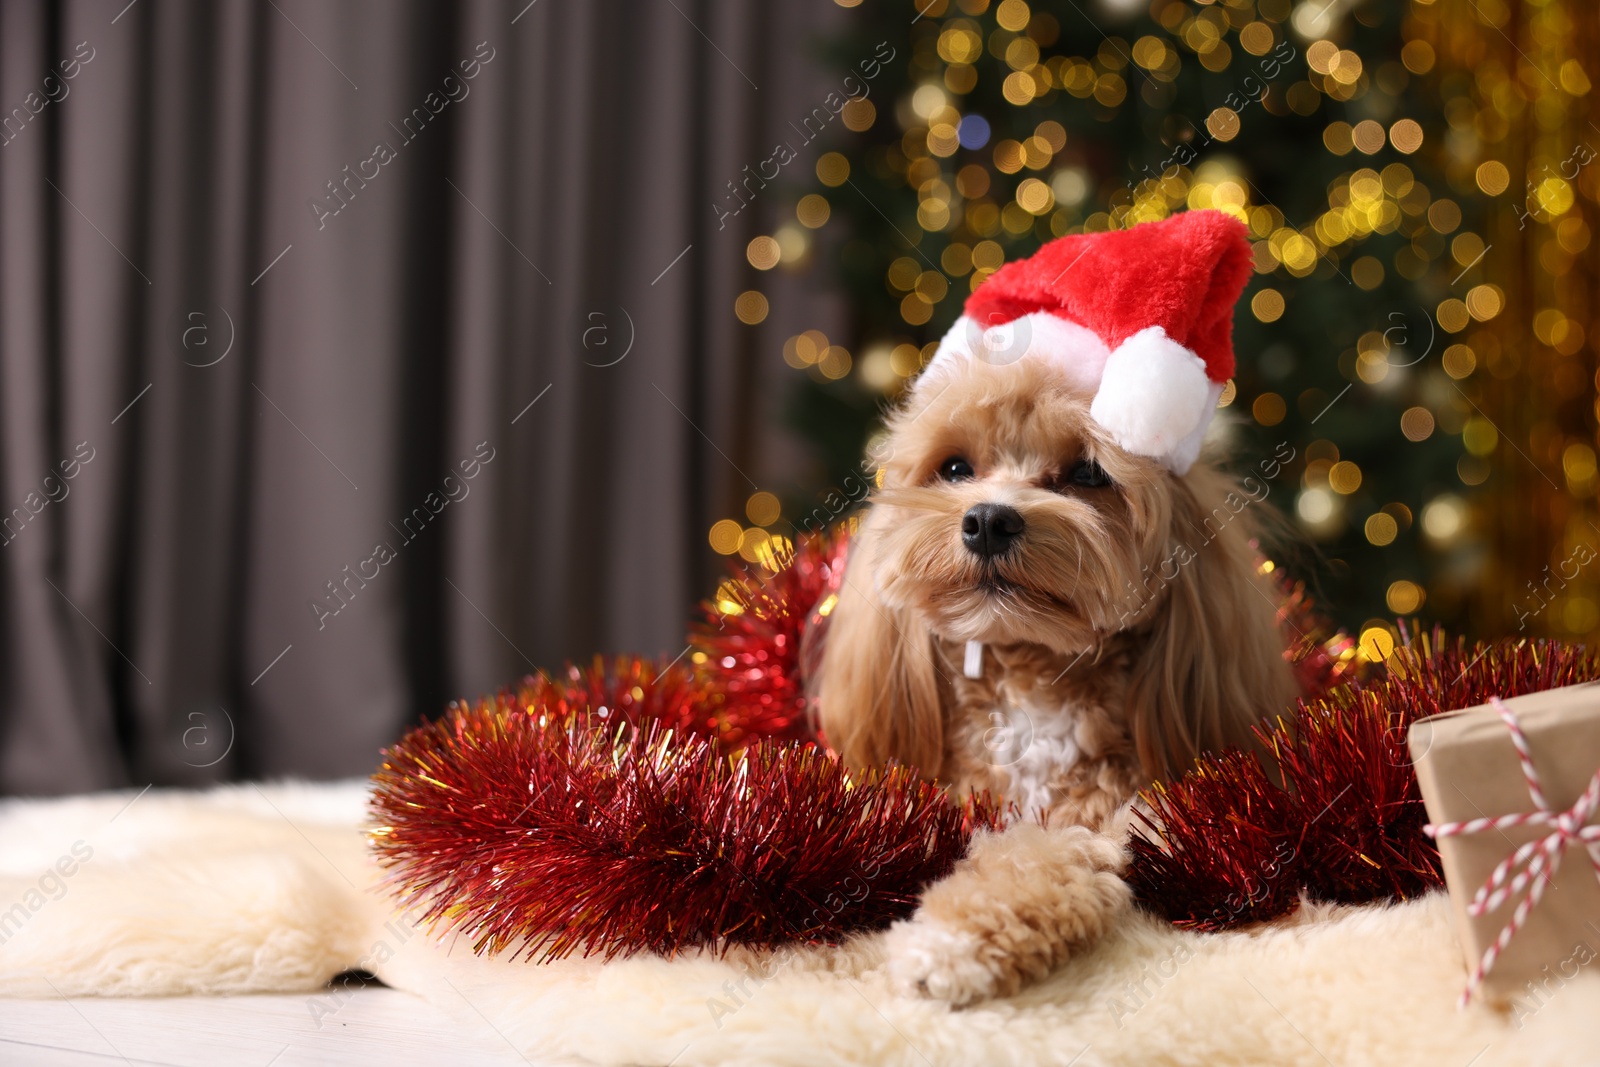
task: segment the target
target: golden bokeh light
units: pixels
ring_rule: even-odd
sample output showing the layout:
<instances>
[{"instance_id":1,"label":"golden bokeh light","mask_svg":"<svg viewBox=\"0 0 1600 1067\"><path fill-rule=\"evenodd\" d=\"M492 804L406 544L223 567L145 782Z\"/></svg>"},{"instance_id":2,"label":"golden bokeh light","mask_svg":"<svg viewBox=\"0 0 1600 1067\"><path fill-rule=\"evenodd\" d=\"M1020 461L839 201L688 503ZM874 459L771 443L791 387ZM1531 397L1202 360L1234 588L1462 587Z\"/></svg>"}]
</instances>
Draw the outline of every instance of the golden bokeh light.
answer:
<instances>
[{"instance_id":1,"label":"golden bokeh light","mask_svg":"<svg viewBox=\"0 0 1600 1067\"><path fill-rule=\"evenodd\" d=\"M1412 442L1420 442L1431 436L1435 428L1435 417L1426 407L1414 406L1403 412L1400 422L1403 435Z\"/></svg>"},{"instance_id":2,"label":"golden bokeh light","mask_svg":"<svg viewBox=\"0 0 1600 1067\"><path fill-rule=\"evenodd\" d=\"M1481 238L1475 233L1465 231L1458 234L1450 243L1450 250L1452 258L1463 267L1474 266L1486 252L1486 246Z\"/></svg>"},{"instance_id":3,"label":"golden bokeh light","mask_svg":"<svg viewBox=\"0 0 1600 1067\"><path fill-rule=\"evenodd\" d=\"M902 318L908 325L917 326L924 324L932 318L933 306L915 294L908 294L900 303L900 313Z\"/></svg>"},{"instance_id":4,"label":"golden bokeh light","mask_svg":"<svg viewBox=\"0 0 1600 1067\"><path fill-rule=\"evenodd\" d=\"M1398 524L1392 516L1383 512L1378 512L1368 517L1364 525L1364 533L1368 542L1377 547L1383 547L1393 543L1398 534Z\"/></svg>"},{"instance_id":5,"label":"golden bokeh light","mask_svg":"<svg viewBox=\"0 0 1600 1067\"><path fill-rule=\"evenodd\" d=\"M920 273L913 287L913 292L920 298L931 304L936 304L944 298L948 291L949 285L945 276L938 271L928 270Z\"/></svg>"},{"instance_id":6,"label":"golden bokeh light","mask_svg":"<svg viewBox=\"0 0 1600 1067\"><path fill-rule=\"evenodd\" d=\"M1504 306L1504 296L1496 285L1485 283L1474 287L1469 291L1464 302L1471 317L1479 321L1486 321L1498 315Z\"/></svg>"},{"instance_id":7,"label":"golden bokeh light","mask_svg":"<svg viewBox=\"0 0 1600 1067\"><path fill-rule=\"evenodd\" d=\"M1026 211L1033 215L1041 215L1047 213L1054 205L1053 193L1048 185L1035 178L1028 178L1018 185L1015 201Z\"/></svg>"},{"instance_id":8,"label":"golden bokeh light","mask_svg":"<svg viewBox=\"0 0 1600 1067\"><path fill-rule=\"evenodd\" d=\"M1241 120L1239 114L1231 108L1225 106L1214 109L1207 118L1205 123L1208 133L1215 139L1222 142L1230 141L1238 135L1241 127Z\"/></svg>"},{"instance_id":9,"label":"golden bokeh light","mask_svg":"<svg viewBox=\"0 0 1600 1067\"><path fill-rule=\"evenodd\" d=\"M1405 44L1401 52L1401 59L1407 69L1415 74L1425 74L1432 70L1435 60L1435 53L1433 48L1426 40L1414 39Z\"/></svg>"},{"instance_id":10,"label":"golden bokeh light","mask_svg":"<svg viewBox=\"0 0 1600 1067\"><path fill-rule=\"evenodd\" d=\"M820 156L815 168L818 179L827 187L841 187L850 177L850 165L848 159L840 152L828 152Z\"/></svg>"},{"instance_id":11,"label":"golden bokeh light","mask_svg":"<svg viewBox=\"0 0 1600 1067\"><path fill-rule=\"evenodd\" d=\"M1571 488L1581 490L1588 490L1596 475L1596 454L1593 447L1583 442L1575 442L1568 445L1562 454L1562 466L1565 477Z\"/></svg>"},{"instance_id":12,"label":"golden bokeh light","mask_svg":"<svg viewBox=\"0 0 1600 1067\"><path fill-rule=\"evenodd\" d=\"M1327 75L1332 72L1334 62L1339 52L1338 47L1331 41L1325 39L1312 42L1306 49L1305 56L1307 65L1318 74Z\"/></svg>"},{"instance_id":13,"label":"golden bokeh light","mask_svg":"<svg viewBox=\"0 0 1600 1067\"><path fill-rule=\"evenodd\" d=\"M1260 322L1267 323L1275 322L1283 315L1286 305L1282 294L1275 289L1265 288L1258 291L1251 299L1251 311Z\"/></svg>"},{"instance_id":14,"label":"golden bokeh light","mask_svg":"<svg viewBox=\"0 0 1600 1067\"><path fill-rule=\"evenodd\" d=\"M1001 28L1013 32L1020 32L1027 27L1031 14L1028 4L1021 0L1003 0L996 8L994 13L996 21Z\"/></svg>"},{"instance_id":15,"label":"golden bokeh light","mask_svg":"<svg viewBox=\"0 0 1600 1067\"><path fill-rule=\"evenodd\" d=\"M1059 122L1052 120L1046 120L1038 125L1035 130L1035 136L1046 144L1052 155L1062 152L1066 147L1068 140L1068 134L1066 128Z\"/></svg>"},{"instance_id":16,"label":"golden bokeh light","mask_svg":"<svg viewBox=\"0 0 1600 1067\"><path fill-rule=\"evenodd\" d=\"M893 347L890 356L891 366L897 376L904 378L909 378L916 374L922 367L922 352L917 346L907 343L903 343Z\"/></svg>"},{"instance_id":17,"label":"golden bokeh light","mask_svg":"<svg viewBox=\"0 0 1600 1067\"><path fill-rule=\"evenodd\" d=\"M1458 205L1448 199L1441 199L1433 202L1427 211L1427 220L1432 229L1441 234L1453 233L1461 224L1461 213Z\"/></svg>"},{"instance_id":18,"label":"golden bokeh light","mask_svg":"<svg viewBox=\"0 0 1600 1067\"><path fill-rule=\"evenodd\" d=\"M852 355L843 346L833 345L825 349L816 365L818 370L825 379L838 380L849 376L853 363Z\"/></svg>"},{"instance_id":19,"label":"golden bokeh light","mask_svg":"<svg viewBox=\"0 0 1600 1067\"><path fill-rule=\"evenodd\" d=\"M743 529L740 523L731 519L722 519L711 526L709 533L709 543L716 552L723 555L732 555L739 550Z\"/></svg>"},{"instance_id":20,"label":"golden bokeh light","mask_svg":"<svg viewBox=\"0 0 1600 1067\"><path fill-rule=\"evenodd\" d=\"M869 98L861 97L846 102L841 112L841 120L848 129L854 132L864 132L872 127L876 120L876 107Z\"/></svg>"},{"instance_id":21,"label":"golden bokeh light","mask_svg":"<svg viewBox=\"0 0 1600 1067\"><path fill-rule=\"evenodd\" d=\"M1005 261L1005 254L1003 248L996 242L992 240L984 240L975 245L972 252L972 261L975 268L987 271L997 270Z\"/></svg>"},{"instance_id":22,"label":"golden bokeh light","mask_svg":"<svg viewBox=\"0 0 1600 1067\"><path fill-rule=\"evenodd\" d=\"M1382 262L1373 256L1364 256L1357 259L1351 266L1351 278L1358 287L1364 290L1370 291L1382 284L1385 274Z\"/></svg>"},{"instance_id":23,"label":"golden bokeh light","mask_svg":"<svg viewBox=\"0 0 1600 1067\"><path fill-rule=\"evenodd\" d=\"M1275 33L1268 23L1256 19L1239 29L1239 39L1241 47L1250 54L1258 56L1264 55L1271 51L1275 42Z\"/></svg>"},{"instance_id":24,"label":"golden bokeh light","mask_svg":"<svg viewBox=\"0 0 1600 1067\"><path fill-rule=\"evenodd\" d=\"M1362 471L1356 463L1348 460L1342 460L1332 465L1328 473L1329 486L1340 495L1350 495L1360 488L1363 478Z\"/></svg>"},{"instance_id":25,"label":"golden bokeh light","mask_svg":"<svg viewBox=\"0 0 1600 1067\"><path fill-rule=\"evenodd\" d=\"M742 530L737 548L738 554L749 563L760 563L764 558L770 558L771 549L770 547L771 537L765 530L753 527Z\"/></svg>"},{"instance_id":26,"label":"golden bokeh light","mask_svg":"<svg viewBox=\"0 0 1600 1067\"><path fill-rule=\"evenodd\" d=\"M1424 590L1417 583L1402 579L1391 583L1385 595L1388 609L1398 615L1407 615L1417 611L1423 604L1425 597Z\"/></svg>"},{"instance_id":27,"label":"golden bokeh light","mask_svg":"<svg viewBox=\"0 0 1600 1067\"><path fill-rule=\"evenodd\" d=\"M1366 660L1373 662L1384 662L1392 653L1396 644L1394 636L1387 627L1375 626L1363 630L1359 640L1359 651Z\"/></svg>"},{"instance_id":28,"label":"golden bokeh light","mask_svg":"<svg viewBox=\"0 0 1600 1067\"><path fill-rule=\"evenodd\" d=\"M821 227L828 221L831 210L828 200L819 194L808 194L798 201L796 207L796 216L803 226L813 229Z\"/></svg>"},{"instance_id":29,"label":"golden bokeh light","mask_svg":"<svg viewBox=\"0 0 1600 1067\"><path fill-rule=\"evenodd\" d=\"M1454 344L1447 348L1442 357L1442 367L1450 377L1458 380L1468 377L1476 368L1476 356L1471 348L1463 344Z\"/></svg>"},{"instance_id":30,"label":"golden bokeh light","mask_svg":"<svg viewBox=\"0 0 1600 1067\"><path fill-rule=\"evenodd\" d=\"M1406 118L1396 121L1389 129L1389 142L1399 151L1406 154L1416 153L1422 146L1424 141L1424 132L1422 126L1413 119Z\"/></svg>"},{"instance_id":31,"label":"golden bokeh light","mask_svg":"<svg viewBox=\"0 0 1600 1067\"><path fill-rule=\"evenodd\" d=\"M746 502L745 509L746 515L750 522L759 527L769 526L778 520L781 513L781 505L776 495L766 491L758 491L750 496Z\"/></svg>"},{"instance_id":32,"label":"golden bokeh light","mask_svg":"<svg viewBox=\"0 0 1600 1067\"><path fill-rule=\"evenodd\" d=\"M1478 166L1475 173L1476 182L1479 188L1488 195L1495 196L1505 191L1510 185L1510 173L1506 165L1496 160L1488 160Z\"/></svg>"},{"instance_id":33,"label":"golden bokeh light","mask_svg":"<svg viewBox=\"0 0 1600 1067\"><path fill-rule=\"evenodd\" d=\"M1252 405L1252 414L1258 424L1265 426L1274 426L1281 422L1285 416L1287 410L1285 402L1279 394L1268 392L1258 396Z\"/></svg>"},{"instance_id":34,"label":"golden bokeh light","mask_svg":"<svg viewBox=\"0 0 1600 1067\"><path fill-rule=\"evenodd\" d=\"M1441 328L1450 333L1456 333L1466 328L1471 318L1467 305L1462 300L1452 297L1441 302L1436 309L1435 317Z\"/></svg>"},{"instance_id":35,"label":"golden bokeh light","mask_svg":"<svg viewBox=\"0 0 1600 1067\"><path fill-rule=\"evenodd\" d=\"M1357 150L1368 155L1373 155L1381 151L1385 144L1386 138L1384 127L1375 120L1367 119L1359 122L1351 129L1351 140Z\"/></svg>"},{"instance_id":36,"label":"golden bokeh light","mask_svg":"<svg viewBox=\"0 0 1600 1067\"><path fill-rule=\"evenodd\" d=\"M1328 151L1337 156L1347 155L1354 147L1351 125L1342 121L1335 121L1326 126L1323 132L1323 142Z\"/></svg>"},{"instance_id":37,"label":"golden bokeh light","mask_svg":"<svg viewBox=\"0 0 1600 1067\"><path fill-rule=\"evenodd\" d=\"M748 325L759 324L766 319L769 309L767 298L760 292L753 290L747 290L739 295L734 304L735 314L739 321Z\"/></svg>"},{"instance_id":38,"label":"golden bokeh light","mask_svg":"<svg viewBox=\"0 0 1600 1067\"><path fill-rule=\"evenodd\" d=\"M781 261L781 251L778 242L770 236L763 235L752 239L747 246L747 259L755 269L766 271L774 267Z\"/></svg>"}]
</instances>

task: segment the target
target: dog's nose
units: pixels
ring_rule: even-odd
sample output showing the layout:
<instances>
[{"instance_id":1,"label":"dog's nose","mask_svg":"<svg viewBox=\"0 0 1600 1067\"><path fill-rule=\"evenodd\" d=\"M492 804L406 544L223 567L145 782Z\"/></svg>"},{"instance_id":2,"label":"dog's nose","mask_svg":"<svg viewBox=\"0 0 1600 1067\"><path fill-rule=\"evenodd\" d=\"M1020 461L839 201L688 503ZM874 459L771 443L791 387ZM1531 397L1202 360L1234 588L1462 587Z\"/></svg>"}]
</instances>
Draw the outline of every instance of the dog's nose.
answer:
<instances>
[{"instance_id":1,"label":"dog's nose","mask_svg":"<svg viewBox=\"0 0 1600 1067\"><path fill-rule=\"evenodd\" d=\"M1004 554L1023 532L1025 524L1022 515L1014 508L1004 504L983 503L974 506L965 513L962 522L963 543L971 551L982 558L991 558Z\"/></svg>"}]
</instances>

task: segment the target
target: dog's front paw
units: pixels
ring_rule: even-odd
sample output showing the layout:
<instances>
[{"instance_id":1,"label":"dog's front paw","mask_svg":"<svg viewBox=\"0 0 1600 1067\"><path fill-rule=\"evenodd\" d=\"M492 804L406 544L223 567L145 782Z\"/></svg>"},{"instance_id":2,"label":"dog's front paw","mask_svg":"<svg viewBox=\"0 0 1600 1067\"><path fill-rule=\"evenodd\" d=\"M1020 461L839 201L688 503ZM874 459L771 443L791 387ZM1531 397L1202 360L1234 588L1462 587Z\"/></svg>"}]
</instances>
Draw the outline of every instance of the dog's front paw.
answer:
<instances>
[{"instance_id":1,"label":"dog's front paw","mask_svg":"<svg viewBox=\"0 0 1600 1067\"><path fill-rule=\"evenodd\" d=\"M956 1007L965 1006L998 995L1002 983L979 937L972 932L920 917L895 923L886 936L889 978L894 989L902 995L937 999Z\"/></svg>"},{"instance_id":2,"label":"dog's front paw","mask_svg":"<svg viewBox=\"0 0 1600 1067\"><path fill-rule=\"evenodd\" d=\"M1052 832L1031 824L1018 824L999 834L979 834L966 858L949 877L927 889L913 918L895 924L886 935L889 979L900 993L934 998L958 1007L1018 992L1026 983L1043 977L1072 953L1097 941L1129 902L1131 892L1119 876L1121 851L1114 841L1078 826Z\"/></svg>"}]
</instances>

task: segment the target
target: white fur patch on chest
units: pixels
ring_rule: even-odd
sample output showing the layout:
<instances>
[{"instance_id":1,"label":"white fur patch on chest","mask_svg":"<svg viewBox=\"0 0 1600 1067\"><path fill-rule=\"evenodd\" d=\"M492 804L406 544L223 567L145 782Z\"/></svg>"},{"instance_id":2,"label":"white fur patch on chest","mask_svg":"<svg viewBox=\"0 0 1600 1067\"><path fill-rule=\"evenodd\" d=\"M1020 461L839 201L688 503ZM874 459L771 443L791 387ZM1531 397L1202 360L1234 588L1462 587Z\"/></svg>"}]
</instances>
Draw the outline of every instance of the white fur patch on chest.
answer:
<instances>
[{"instance_id":1,"label":"white fur patch on chest","mask_svg":"<svg viewBox=\"0 0 1600 1067\"><path fill-rule=\"evenodd\" d=\"M1059 706L1041 706L1027 700L1019 706L1007 703L989 714L994 726L985 736L985 746L994 765L1003 772L1006 783L1003 800L1016 805L1026 819L1036 819L1040 809L1049 810L1057 802L1056 790L1065 773L1077 763L1081 755L1077 741L1075 716Z\"/></svg>"}]
</instances>

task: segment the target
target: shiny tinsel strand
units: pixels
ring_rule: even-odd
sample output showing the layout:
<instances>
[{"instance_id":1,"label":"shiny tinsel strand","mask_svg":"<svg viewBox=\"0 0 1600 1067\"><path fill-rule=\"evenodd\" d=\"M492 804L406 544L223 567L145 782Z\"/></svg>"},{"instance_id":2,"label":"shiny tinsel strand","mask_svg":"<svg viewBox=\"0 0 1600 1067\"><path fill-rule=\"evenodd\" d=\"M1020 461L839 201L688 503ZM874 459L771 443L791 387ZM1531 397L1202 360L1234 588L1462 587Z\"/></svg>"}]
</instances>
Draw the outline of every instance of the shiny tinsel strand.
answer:
<instances>
[{"instance_id":1,"label":"shiny tinsel strand","mask_svg":"<svg viewBox=\"0 0 1600 1067\"><path fill-rule=\"evenodd\" d=\"M1427 817L1405 743L1410 724L1425 716L1484 703L1491 696L1510 697L1600 678L1600 657L1578 645L1546 641L1510 640L1470 644L1433 630L1395 649L1379 678L1337 687L1322 697L1302 700L1289 715L1257 731L1266 757L1235 751L1205 758L1183 779L1145 795L1149 809L1130 841L1129 880L1143 906L1181 926L1214 931L1287 914L1303 899L1350 903L1406 898L1442 884L1437 850L1421 830Z\"/></svg>"},{"instance_id":2,"label":"shiny tinsel strand","mask_svg":"<svg viewBox=\"0 0 1600 1067\"><path fill-rule=\"evenodd\" d=\"M1321 697L1335 688L1357 679L1364 664L1358 653L1356 640L1349 634L1338 629L1324 616L1307 589L1305 582L1293 578L1283 569L1270 560L1263 560L1258 566L1263 573L1271 574L1277 584L1278 600L1276 616L1280 632L1286 641L1285 657L1293 668L1301 696L1307 698Z\"/></svg>"},{"instance_id":3,"label":"shiny tinsel strand","mask_svg":"<svg viewBox=\"0 0 1600 1067\"><path fill-rule=\"evenodd\" d=\"M736 569L719 587L716 597L702 605L701 616L690 633L693 664L711 693L715 737L726 747L734 749L751 738L813 739L806 690L806 653L817 647L842 581L849 536L842 527L831 533L802 536L793 547L781 542L760 566Z\"/></svg>"},{"instance_id":4,"label":"shiny tinsel strand","mask_svg":"<svg viewBox=\"0 0 1600 1067\"><path fill-rule=\"evenodd\" d=\"M669 955L691 947L769 946L790 942L832 942L910 914L923 886L947 873L964 852L974 828L998 826L1001 813L984 801L959 806L907 768L892 766L864 776L853 775L815 745L762 740L729 757L709 738L675 733L652 720L638 727L503 695L470 707L456 704L442 719L415 729L387 752L374 778L372 842L401 904L430 925L459 932L479 952L548 960L578 952L609 957L645 950Z\"/></svg>"}]
</instances>

